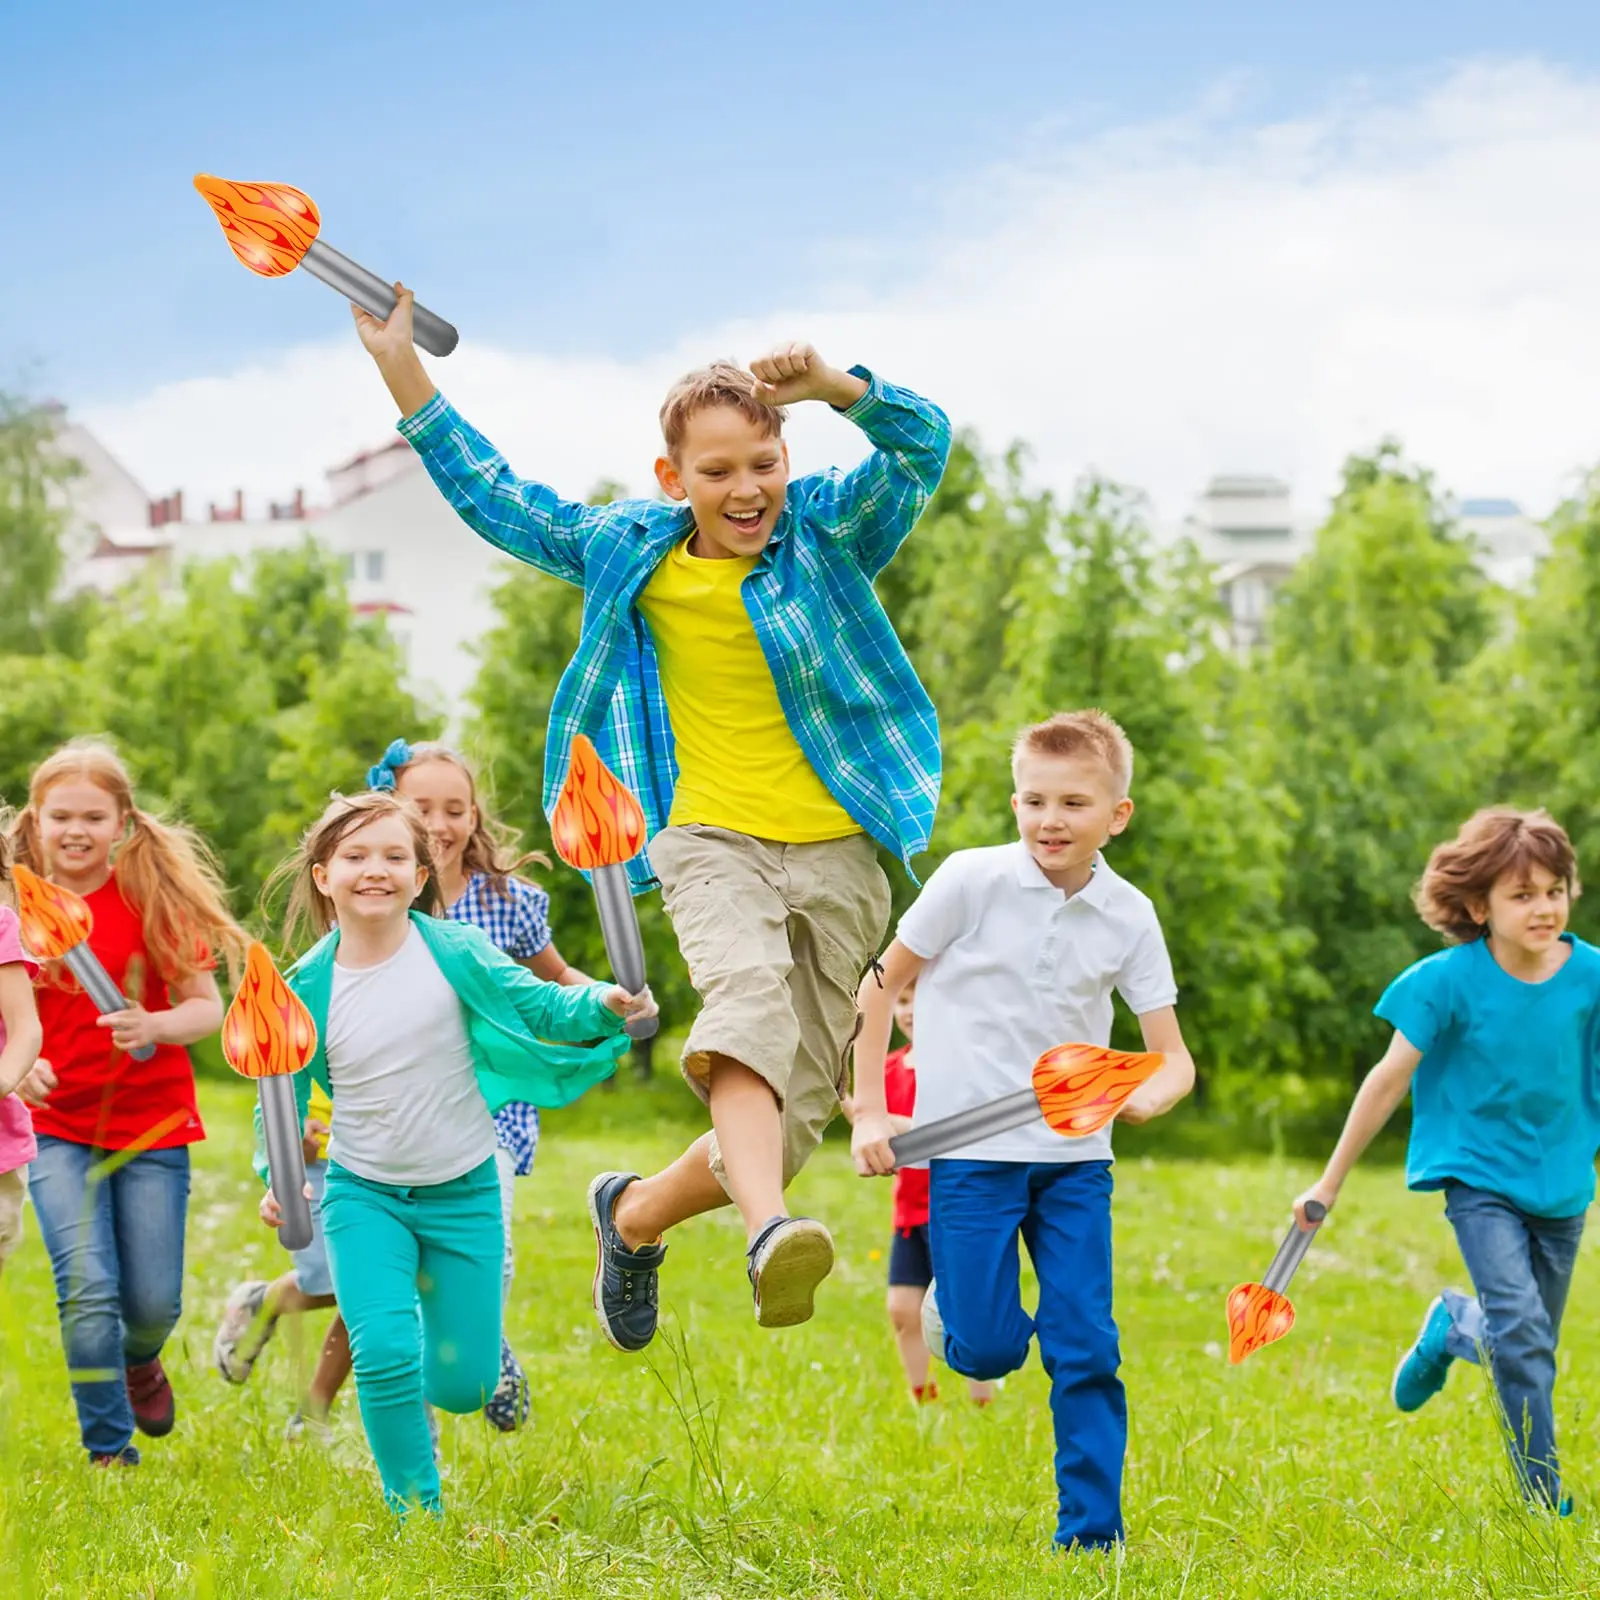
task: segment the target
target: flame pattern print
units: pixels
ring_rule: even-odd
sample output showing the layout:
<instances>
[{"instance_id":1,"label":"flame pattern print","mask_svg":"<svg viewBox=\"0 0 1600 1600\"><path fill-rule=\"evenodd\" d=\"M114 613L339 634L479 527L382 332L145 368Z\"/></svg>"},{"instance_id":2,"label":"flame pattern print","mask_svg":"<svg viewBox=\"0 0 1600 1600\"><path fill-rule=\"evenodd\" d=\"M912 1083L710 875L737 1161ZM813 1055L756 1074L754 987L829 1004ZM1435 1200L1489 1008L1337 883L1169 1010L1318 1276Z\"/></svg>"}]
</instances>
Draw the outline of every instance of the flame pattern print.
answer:
<instances>
[{"instance_id":1,"label":"flame pattern print","mask_svg":"<svg viewBox=\"0 0 1600 1600\"><path fill-rule=\"evenodd\" d=\"M303 192L289 185L269 183L239 183L206 174L196 175L193 185L213 210L237 259L250 270L264 277L281 277L295 270L320 231L320 215L314 202Z\"/></svg>"},{"instance_id":2,"label":"flame pattern print","mask_svg":"<svg viewBox=\"0 0 1600 1600\"><path fill-rule=\"evenodd\" d=\"M1117 1113L1132 1092L1159 1069L1165 1057L1159 1053L1122 1051L1076 1043L1058 1046L1036 1060L1032 1074L1032 1086L1047 1124L1057 1133L1070 1137L1083 1137L1105 1126Z\"/></svg>"},{"instance_id":3,"label":"flame pattern print","mask_svg":"<svg viewBox=\"0 0 1600 1600\"><path fill-rule=\"evenodd\" d=\"M42 961L57 961L90 936L93 919L86 902L73 892L52 883L19 864L12 868L23 940L29 952Z\"/></svg>"},{"instance_id":4,"label":"flame pattern print","mask_svg":"<svg viewBox=\"0 0 1600 1600\"><path fill-rule=\"evenodd\" d=\"M559 857L570 866L583 871L623 863L637 855L644 845L645 819L638 800L603 763L590 739L578 734L572 740L567 778L562 785L552 819L552 838Z\"/></svg>"},{"instance_id":5,"label":"flame pattern print","mask_svg":"<svg viewBox=\"0 0 1600 1600\"><path fill-rule=\"evenodd\" d=\"M1237 1365L1259 1349L1286 1336L1294 1326L1295 1316L1292 1304L1285 1296L1260 1284L1239 1284L1229 1295L1226 1304L1229 1332L1229 1362Z\"/></svg>"},{"instance_id":6,"label":"flame pattern print","mask_svg":"<svg viewBox=\"0 0 1600 1600\"><path fill-rule=\"evenodd\" d=\"M221 1034L223 1053L229 1065L242 1076L253 1079L290 1074L302 1070L316 1051L316 1028L309 1011L281 977L264 945L253 941L248 951L243 979L225 1017Z\"/></svg>"}]
</instances>

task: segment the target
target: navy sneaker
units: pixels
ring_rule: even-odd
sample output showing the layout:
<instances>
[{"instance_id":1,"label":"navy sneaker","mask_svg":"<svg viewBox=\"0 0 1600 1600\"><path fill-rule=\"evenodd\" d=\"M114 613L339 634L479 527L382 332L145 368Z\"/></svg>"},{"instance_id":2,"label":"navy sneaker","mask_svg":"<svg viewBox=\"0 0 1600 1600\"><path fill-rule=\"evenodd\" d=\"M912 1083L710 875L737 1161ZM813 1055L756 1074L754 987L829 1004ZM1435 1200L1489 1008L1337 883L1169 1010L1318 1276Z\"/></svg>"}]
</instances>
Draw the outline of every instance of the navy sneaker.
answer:
<instances>
[{"instance_id":1,"label":"navy sneaker","mask_svg":"<svg viewBox=\"0 0 1600 1600\"><path fill-rule=\"evenodd\" d=\"M638 1180L638 1174L610 1172L595 1176L588 1188L588 1207L596 1239L597 1261L592 1290L593 1306L605 1337L618 1350L634 1352L644 1349L654 1337L658 1318L658 1270L668 1248L660 1241L629 1251L614 1224L614 1210L618 1197L629 1184Z\"/></svg>"},{"instance_id":2,"label":"navy sneaker","mask_svg":"<svg viewBox=\"0 0 1600 1600\"><path fill-rule=\"evenodd\" d=\"M1443 1388L1453 1357L1447 1352L1446 1343L1451 1320L1442 1296L1435 1298L1428 1308L1417 1338L1398 1364L1392 1383L1392 1399L1401 1412L1415 1412Z\"/></svg>"},{"instance_id":3,"label":"navy sneaker","mask_svg":"<svg viewBox=\"0 0 1600 1600\"><path fill-rule=\"evenodd\" d=\"M130 1443L117 1452L94 1452L90 1454L90 1464L96 1468L126 1467L130 1468L140 1466L141 1458L139 1450Z\"/></svg>"},{"instance_id":4,"label":"navy sneaker","mask_svg":"<svg viewBox=\"0 0 1600 1600\"><path fill-rule=\"evenodd\" d=\"M806 1217L774 1217L767 1222L748 1248L747 1272L754 1292L756 1320L763 1327L792 1326L809 1320L814 1313L814 1292L833 1267L834 1249L832 1238L824 1224Z\"/></svg>"},{"instance_id":5,"label":"navy sneaker","mask_svg":"<svg viewBox=\"0 0 1600 1600\"><path fill-rule=\"evenodd\" d=\"M495 1428L504 1433L514 1432L527 1421L531 1410L531 1398L526 1377L507 1340L502 1337L499 1380L491 1397L483 1408L483 1415Z\"/></svg>"}]
</instances>

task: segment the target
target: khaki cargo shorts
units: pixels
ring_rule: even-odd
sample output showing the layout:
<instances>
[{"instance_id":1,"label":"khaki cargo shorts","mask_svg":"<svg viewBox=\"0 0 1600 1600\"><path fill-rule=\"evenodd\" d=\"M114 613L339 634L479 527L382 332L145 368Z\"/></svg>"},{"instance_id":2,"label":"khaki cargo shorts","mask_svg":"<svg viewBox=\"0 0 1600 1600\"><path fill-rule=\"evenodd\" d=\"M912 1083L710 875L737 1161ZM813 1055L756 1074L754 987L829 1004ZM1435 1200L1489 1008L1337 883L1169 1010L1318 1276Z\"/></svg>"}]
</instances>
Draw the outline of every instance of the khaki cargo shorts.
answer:
<instances>
[{"instance_id":1,"label":"khaki cargo shorts","mask_svg":"<svg viewBox=\"0 0 1600 1600\"><path fill-rule=\"evenodd\" d=\"M23 1206L27 1191L26 1168L17 1168L0 1174L0 1266L13 1253L21 1242L23 1234Z\"/></svg>"},{"instance_id":2,"label":"khaki cargo shorts","mask_svg":"<svg viewBox=\"0 0 1600 1600\"><path fill-rule=\"evenodd\" d=\"M698 824L670 826L649 841L649 859L663 889L663 903L702 1006L685 1044L681 1069L702 1100L709 1100L710 1057L724 1054L752 1069L774 1090L782 1112L785 1187L814 1151L850 1080L850 1049L859 1025L856 997L861 977L880 948L891 907L889 884L866 834L815 843L784 844ZM713 1173L726 1184L714 1134L709 1155Z\"/></svg>"}]
</instances>

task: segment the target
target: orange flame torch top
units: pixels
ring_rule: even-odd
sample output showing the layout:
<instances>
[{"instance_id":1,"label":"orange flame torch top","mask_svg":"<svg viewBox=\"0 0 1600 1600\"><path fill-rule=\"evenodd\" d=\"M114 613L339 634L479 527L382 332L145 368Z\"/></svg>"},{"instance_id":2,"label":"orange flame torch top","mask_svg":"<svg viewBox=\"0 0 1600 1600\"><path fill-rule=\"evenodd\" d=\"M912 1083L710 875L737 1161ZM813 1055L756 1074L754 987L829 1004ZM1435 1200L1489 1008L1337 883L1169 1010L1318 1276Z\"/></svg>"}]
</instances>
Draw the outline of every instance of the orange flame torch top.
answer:
<instances>
[{"instance_id":1,"label":"orange flame torch top","mask_svg":"<svg viewBox=\"0 0 1600 1600\"><path fill-rule=\"evenodd\" d=\"M1259 1349L1286 1336L1296 1322L1293 1306L1284 1295L1261 1284L1239 1284L1228 1296L1226 1309L1229 1328L1229 1362L1237 1365Z\"/></svg>"},{"instance_id":2,"label":"orange flame torch top","mask_svg":"<svg viewBox=\"0 0 1600 1600\"><path fill-rule=\"evenodd\" d=\"M1032 1086L1047 1124L1059 1134L1077 1138L1096 1131L1111 1121L1134 1090L1162 1066L1164 1054L1151 1052L1126 1052L1073 1042L1055 1047L1036 1060L1032 1073Z\"/></svg>"},{"instance_id":3,"label":"orange flame torch top","mask_svg":"<svg viewBox=\"0 0 1600 1600\"><path fill-rule=\"evenodd\" d=\"M291 1074L304 1068L316 1051L317 1034L311 1014L278 973L263 943L251 942L242 981L224 1019L221 1035L223 1052L228 1064L239 1074L252 1079Z\"/></svg>"},{"instance_id":4,"label":"orange flame torch top","mask_svg":"<svg viewBox=\"0 0 1600 1600\"><path fill-rule=\"evenodd\" d=\"M216 214L229 244L239 261L252 271L266 277L283 277L294 270L317 237L321 226L319 211L308 195L289 185L273 183L239 183L202 173L194 178L194 186Z\"/></svg>"},{"instance_id":5,"label":"orange flame torch top","mask_svg":"<svg viewBox=\"0 0 1600 1600\"><path fill-rule=\"evenodd\" d=\"M42 960L60 960L72 949L87 940L92 930L93 918L85 901L75 893L45 879L20 864L11 869L17 893L18 911L24 942L31 953Z\"/></svg>"},{"instance_id":6,"label":"orange flame torch top","mask_svg":"<svg viewBox=\"0 0 1600 1600\"><path fill-rule=\"evenodd\" d=\"M589 738L577 734L572 741L568 774L560 792L552 819L552 837L558 855L570 866L584 871L623 863L637 855L644 845L645 819L638 800L603 763Z\"/></svg>"}]
</instances>

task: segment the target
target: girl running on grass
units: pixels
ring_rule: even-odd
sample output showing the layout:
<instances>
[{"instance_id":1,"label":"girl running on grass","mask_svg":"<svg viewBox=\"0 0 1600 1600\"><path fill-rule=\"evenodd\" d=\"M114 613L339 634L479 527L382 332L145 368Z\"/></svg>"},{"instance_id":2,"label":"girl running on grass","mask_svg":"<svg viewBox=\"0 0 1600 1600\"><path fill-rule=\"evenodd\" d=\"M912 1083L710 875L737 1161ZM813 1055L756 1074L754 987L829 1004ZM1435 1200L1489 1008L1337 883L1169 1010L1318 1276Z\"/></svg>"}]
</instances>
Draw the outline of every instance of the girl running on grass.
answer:
<instances>
[{"instance_id":1,"label":"girl running on grass","mask_svg":"<svg viewBox=\"0 0 1600 1600\"><path fill-rule=\"evenodd\" d=\"M1415 1190L1440 1190L1476 1295L1445 1288L1428 1307L1419 1335L1396 1369L1391 1394L1400 1411L1415 1412L1443 1387L1452 1360L1489 1360L1519 1487L1533 1504L1568 1514L1571 1502L1561 1495L1553 1412L1556 1347L1587 1209L1595 1194L1595 1155L1600 1146L1600 1038L1600 951L1566 932L1571 902L1580 892L1574 851L1566 834L1545 812L1489 809L1472 816L1454 840L1436 847L1414 895L1419 914L1452 945L1402 972L1380 999L1375 1013L1395 1028L1389 1048L1361 1086L1322 1178L1294 1203L1302 1227L1310 1199L1332 1208L1349 1171L1410 1088L1414 1099L1406 1181Z\"/></svg>"},{"instance_id":2,"label":"girl running on grass","mask_svg":"<svg viewBox=\"0 0 1600 1600\"><path fill-rule=\"evenodd\" d=\"M137 805L128 772L108 745L88 740L71 742L39 764L9 836L17 861L85 899L94 921L89 946L131 1004L106 1018L59 963L51 963L38 981L37 1000L43 1032L42 1055L20 1085L38 1140L30 1178L31 1198L55 1276L63 1339L84 1447L95 1464L138 1464L133 1430L159 1438L175 1426L175 1400L159 1355L180 1314L191 1145L204 1137L187 1046L217 1031L224 1011L213 972L216 952L239 956L246 940L227 908L219 869L202 839L185 827L161 821ZM150 1059L135 1063L128 1052L154 1045Z\"/></svg>"},{"instance_id":3,"label":"girl running on grass","mask_svg":"<svg viewBox=\"0 0 1600 1600\"><path fill-rule=\"evenodd\" d=\"M442 743L394 741L367 777L372 789L392 789L418 808L426 827L434 874L445 916L480 928L496 947L539 977L566 988L594 981L568 964L553 943L549 923L549 894L517 873L532 861L549 869L549 859L535 852L515 853L515 834L482 806L473 769L461 755ZM513 1206L515 1178L531 1174L540 1129L537 1106L525 1100L510 1100L495 1112L496 1162L507 1232L502 1275L502 1308L507 1303L514 1272ZM506 1338L502 1338L499 1382L483 1414L499 1430L510 1432L525 1422L531 1405L527 1379Z\"/></svg>"},{"instance_id":4,"label":"girl running on grass","mask_svg":"<svg viewBox=\"0 0 1600 1600\"><path fill-rule=\"evenodd\" d=\"M303 1120L312 1079L331 1097L332 1128L321 1214L335 1296L348 1330L361 1414L391 1510L441 1509L439 1482L423 1401L457 1414L481 1409L499 1382L502 1278L505 1238L492 1112L514 1098L549 1106L565 1104L614 1070L627 1018L654 1014L654 999L597 984L565 988L538 979L504 954L476 927L430 915L437 903L426 828L417 809L391 792L335 798L281 873L293 877L286 945L308 924L325 934L288 976L318 1026L318 1051L295 1082ZM270 1191L260 1204L263 1222L277 1227L281 1216ZM561 1049L541 1040L604 1041L589 1050Z\"/></svg>"},{"instance_id":5,"label":"girl running on grass","mask_svg":"<svg viewBox=\"0 0 1600 1600\"><path fill-rule=\"evenodd\" d=\"M27 1191L27 1166L37 1151L28 1109L14 1090L35 1064L43 1035L32 986L39 969L22 948L18 917L9 900L8 849L3 829L6 817L0 813L0 1269L21 1242L23 1204Z\"/></svg>"}]
</instances>

